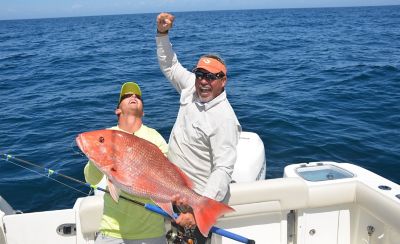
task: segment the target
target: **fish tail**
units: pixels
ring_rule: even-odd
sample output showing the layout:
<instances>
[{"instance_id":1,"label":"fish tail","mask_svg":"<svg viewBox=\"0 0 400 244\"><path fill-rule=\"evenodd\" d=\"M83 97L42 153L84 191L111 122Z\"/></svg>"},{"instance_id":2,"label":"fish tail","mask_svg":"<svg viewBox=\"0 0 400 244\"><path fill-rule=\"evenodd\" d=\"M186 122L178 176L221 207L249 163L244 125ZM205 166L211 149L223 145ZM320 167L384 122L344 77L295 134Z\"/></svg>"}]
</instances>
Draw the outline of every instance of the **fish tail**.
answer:
<instances>
[{"instance_id":1,"label":"fish tail","mask_svg":"<svg viewBox=\"0 0 400 244\"><path fill-rule=\"evenodd\" d=\"M209 232L212 227L216 222L219 217L226 213L234 211L234 209L225 204L206 197L202 197L200 204L193 208L194 216L195 216L196 224L203 236L207 236Z\"/></svg>"}]
</instances>

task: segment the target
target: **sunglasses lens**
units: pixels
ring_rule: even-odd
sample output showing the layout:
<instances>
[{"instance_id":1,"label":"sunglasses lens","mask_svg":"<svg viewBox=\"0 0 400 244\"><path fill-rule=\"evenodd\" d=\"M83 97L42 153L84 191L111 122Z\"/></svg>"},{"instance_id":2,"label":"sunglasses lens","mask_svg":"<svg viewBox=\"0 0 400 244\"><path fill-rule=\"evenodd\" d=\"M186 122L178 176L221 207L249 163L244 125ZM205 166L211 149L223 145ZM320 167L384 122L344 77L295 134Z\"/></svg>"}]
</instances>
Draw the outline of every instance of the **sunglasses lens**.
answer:
<instances>
[{"instance_id":1,"label":"sunglasses lens","mask_svg":"<svg viewBox=\"0 0 400 244\"><path fill-rule=\"evenodd\" d=\"M216 75L212 73L207 73L206 75L206 79L212 81L216 80L217 79L218 79Z\"/></svg>"},{"instance_id":2,"label":"sunglasses lens","mask_svg":"<svg viewBox=\"0 0 400 244\"><path fill-rule=\"evenodd\" d=\"M197 79L203 79L204 75L204 73L200 71L195 71L196 80Z\"/></svg>"},{"instance_id":3,"label":"sunglasses lens","mask_svg":"<svg viewBox=\"0 0 400 244\"><path fill-rule=\"evenodd\" d=\"M133 96L134 94L128 93L130 94L125 94L122 96L120 101L122 102L124 99L128 98ZM141 96L136 94L135 95L135 97L140 100L142 100Z\"/></svg>"},{"instance_id":4,"label":"sunglasses lens","mask_svg":"<svg viewBox=\"0 0 400 244\"><path fill-rule=\"evenodd\" d=\"M196 80L197 79L204 79L208 81L213 81L218 79L218 78L215 74L211 73L207 73L200 71L195 71Z\"/></svg>"}]
</instances>

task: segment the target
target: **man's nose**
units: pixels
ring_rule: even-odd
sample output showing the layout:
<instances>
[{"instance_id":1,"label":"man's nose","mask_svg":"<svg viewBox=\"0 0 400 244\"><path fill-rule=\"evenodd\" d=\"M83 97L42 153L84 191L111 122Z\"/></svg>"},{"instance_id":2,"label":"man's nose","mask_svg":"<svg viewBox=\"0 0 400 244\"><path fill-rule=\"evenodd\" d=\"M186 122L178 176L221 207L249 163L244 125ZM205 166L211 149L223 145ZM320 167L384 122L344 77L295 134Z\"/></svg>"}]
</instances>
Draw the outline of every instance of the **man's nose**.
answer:
<instances>
[{"instance_id":1,"label":"man's nose","mask_svg":"<svg viewBox=\"0 0 400 244\"><path fill-rule=\"evenodd\" d=\"M201 80L200 78L200 82L199 80L200 84L205 85L207 85L209 82L204 75Z\"/></svg>"}]
</instances>

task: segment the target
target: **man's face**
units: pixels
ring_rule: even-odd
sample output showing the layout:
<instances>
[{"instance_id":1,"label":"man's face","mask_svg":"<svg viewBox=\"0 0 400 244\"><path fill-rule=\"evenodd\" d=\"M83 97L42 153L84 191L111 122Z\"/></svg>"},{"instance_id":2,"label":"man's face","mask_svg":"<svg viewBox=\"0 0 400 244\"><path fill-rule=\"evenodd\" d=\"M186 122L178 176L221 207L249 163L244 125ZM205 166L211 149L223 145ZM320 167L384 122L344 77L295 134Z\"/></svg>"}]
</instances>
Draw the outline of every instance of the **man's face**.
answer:
<instances>
[{"instance_id":1,"label":"man's face","mask_svg":"<svg viewBox=\"0 0 400 244\"><path fill-rule=\"evenodd\" d=\"M121 97L121 101L118 108L117 107L116 114L119 115L121 114L126 115L134 115L140 117L144 116L143 115L143 103L140 96L135 94L127 93L129 94L125 94Z\"/></svg>"},{"instance_id":2,"label":"man's face","mask_svg":"<svg viewBox=\"0 0 400 244\"><path fill-rule=\"evenodd\" d=\"M212 100L223 92L226 82L226 76L221 75L212 73L204 69L196 69L194 72L196 76L195 86L197 94L201 102L208 102Z\"/></svg>"}]
</instances>

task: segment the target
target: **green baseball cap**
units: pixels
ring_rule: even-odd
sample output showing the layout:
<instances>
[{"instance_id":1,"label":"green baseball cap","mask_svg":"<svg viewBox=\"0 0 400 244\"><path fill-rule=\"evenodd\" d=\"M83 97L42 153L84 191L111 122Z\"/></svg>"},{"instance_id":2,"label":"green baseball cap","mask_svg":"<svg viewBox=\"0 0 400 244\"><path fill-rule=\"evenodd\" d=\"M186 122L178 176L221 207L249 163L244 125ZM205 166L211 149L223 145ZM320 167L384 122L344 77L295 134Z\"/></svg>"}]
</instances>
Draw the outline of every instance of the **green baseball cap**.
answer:
<instances>
[{"instance_id":1,"label":"green baseball cap","mask_svg":"<svg viewBox=\"0 0 400 244\"><path fill-rule=\"evenodd\" d=\"M127 82L122 85L120 93L118 105L121 101L121 99L123 95L128 94L135 94L141 96L142 96L142 94L140 88L138 84L134 82Z\"/></svg>"}]
</instances>

